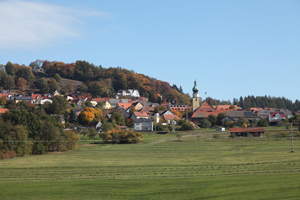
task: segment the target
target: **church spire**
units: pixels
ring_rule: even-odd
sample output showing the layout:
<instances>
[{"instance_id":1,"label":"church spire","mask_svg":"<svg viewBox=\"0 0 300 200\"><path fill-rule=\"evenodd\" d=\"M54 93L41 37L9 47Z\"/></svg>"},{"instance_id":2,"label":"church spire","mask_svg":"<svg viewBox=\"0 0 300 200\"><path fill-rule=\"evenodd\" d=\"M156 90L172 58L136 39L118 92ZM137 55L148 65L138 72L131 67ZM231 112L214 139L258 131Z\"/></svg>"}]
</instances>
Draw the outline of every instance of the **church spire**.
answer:
<instances>
[{"instance_id":1,"label":"church spire","mask_svg":"<svg viewBox=\"0 0 300 200\"><path fill-rule=\"evenodd\" d=\"M194 85L194 86L192 90L193 90L193 93L197 93L199 90L197 86L196 80L195 78Z\"/></svg>"}]
</instances>

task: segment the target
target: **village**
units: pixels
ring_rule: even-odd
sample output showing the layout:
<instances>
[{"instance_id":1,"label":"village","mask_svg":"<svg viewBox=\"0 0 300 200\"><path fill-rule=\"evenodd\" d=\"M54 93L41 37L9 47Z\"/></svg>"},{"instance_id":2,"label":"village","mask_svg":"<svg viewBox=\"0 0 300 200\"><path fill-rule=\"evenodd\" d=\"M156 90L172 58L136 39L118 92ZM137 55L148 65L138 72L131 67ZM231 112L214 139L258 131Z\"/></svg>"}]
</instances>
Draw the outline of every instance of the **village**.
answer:
<instances>
[{"instance_id":1,"label":"village","mask_svg":"<svg viewBox=\"0 0 300 200\"><path fill-rule=\"evenodd\" d=\"M196 80L192 89L193 93L192 102L192 106L172 104L167 102L157 103L149 102L147 98L141 96L137 89L120 90L112 97L105 97L95 98L83 95L75 91L64 95L60 94L57 90L51 94L33 94L29 95L17 94L13 94L8 90L0 90L0 99L2 103L2 108L0 108L0 115L9 111L9 106L5 107L5 103L13 101L16 103L25 103L31 106L45 106L53 103L53 98L58 97L62 97L68 102L69 106L68 111L75 114L75 118L79 118L81 113L88 108L97 108L102 110L102 116L97 120L94 118L89 119L84 123L79 124L77 120L70 121L70 116L63 114L53 114L66 130L74 129L79 130L87 128L95 128L99 133L107 129L102 129L102 125L103 119L110 120L113 112L119 113L123 118L122 122L113 122L123 129L129 129L140 132L167 131L175 130L175 125L181 130L189 130L203 128L212 128L222 132L226 129L237 136L256 136L260 137L263 135L265 126L289 126L288 119L300 114L300 112L293 112L287 109L267 108L256 108L244 109L235 105L210 105L199 96ZM184 128L177 126L183 124L183 120L189 124L188 128ZM164 97L158 96L162 99Z\"/></svg>"}]
</instances>

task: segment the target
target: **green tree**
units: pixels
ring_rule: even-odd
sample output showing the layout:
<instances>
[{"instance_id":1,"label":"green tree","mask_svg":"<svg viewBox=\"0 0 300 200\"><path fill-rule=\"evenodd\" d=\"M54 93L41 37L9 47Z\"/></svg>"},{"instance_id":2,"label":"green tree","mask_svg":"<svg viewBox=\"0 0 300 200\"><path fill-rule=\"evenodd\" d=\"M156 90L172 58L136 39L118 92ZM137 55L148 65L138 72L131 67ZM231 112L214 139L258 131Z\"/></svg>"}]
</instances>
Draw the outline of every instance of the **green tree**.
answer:
<instances>
[{"instance_id":1,"label":"green tree","mask_svg":"<svg viewBox=\"0 0 300 200\"><path fill-rule=\"evenodd\" d=\"M56 83L60 83L62 79L60 75L57 73L54 75L54 79L58 82Z\"/></svg>"},{"instance_id":2,"label":"green tree","mask_svg":"<svg viewBox=\"0 0 300 200\"><path fill-rule=\"evenodd\" d=\"M57 81L54 79L53 78L50 82L49 87L50 85L49 90L50 88L50 93L52 93L56 91L59 87Z\"/></svg>"},{"instance_id":3,"label":"green tree","mask_svg":"<svg viewBox=\"0 0 300 200\"><path fill-rule=\"evenodd\" d=\"M246 123L247 125L247 120L246 120L243 118L239 118L237 122L236 121L236 125L240 127L245 125Z\"/></svg>"},{"instance_id":4,"label":"green tree","mask_svg":"<svg viewBox=\"0 0 300 200\"><path fill-rule=\"evenodd\" d=\"M5 70L8 75L15 75L16 69L15 65L13 63L9 62L5 65Z\"/></svg>"},{"instance_id":5,"label":"green tree","mask_svg":"<svg viewBox=\"0 0 300 200\"><path fill-rule=\"evenodd\" d=\"M257 121L257 126L260 127L267 127L268 126L268 122L267 119L264 119L262 118Z\"/></svg>"},{"instance_id":6,"label":"green tree","mask_svg":"<svg viewBox=\"0 0 300 200\"><path fill-rule=\"evenodd\" d=\"M32 68L25 67L27 66L22 66L16 73L16 80L21 77L25 79L28 83L32 83L34 79L34 75L31 69Z\"/></svg>"},{"instance_id":7,"label":"green tree","mask_svg":"<svg viewBox=\"0 0 300 200\"><path fill-rule=\"evenodd\" d=\"M9 75L6 75L2 80L2 85L4 89L11 89L15 87L15 82L13 77Z\"/></svg>"},{"instance_id":8,"label":"green tree","mask_svg":"<svg viewBox=\"0 0 300 200\"><path fill-rule=\"evenodd\" d=\"M215 115L211 114L208 116L208 120L211 124L211 126L215 126L217 121L217 117Z\"/></svg>"},{"instance_id":9,"label":"green tree","mask_svg":"<svg viewBox=\"0 0 300 200\"><path fill-rule=\"evenodd\" d=\"M94 139L95 142L95 139L98 134L98 133L95 128L91 128L89 129L88 130L88 136L90 139Z\"/></svg>"},{"instance_id":10,"label":"green tree","mask_svg":"<svg viewBox=\"0 0 300 200\"><path fill-rule=\"evenodd\" d=\"M27 155L30 153L30 144L28 140L28 132L26 128L22 125L17 125L13 127L10 133L11 148L16 152L18 156L22 156Z\"/></svg>"},{"instance_id":11,"label":"green tree","mask_svg":"<svg viewBox=\"0 0 300 200\"><path fill-rule=\"evenodd\" d=\"M181 125L181 130L187 131L191 130L194 130L194 127L192 125L190 121L185 120Z\"/></svg>"},{"instance_id":12,"label":"green tree","mask_svg":"<svg viewBox=\"0 0 300 200\"><path fill-rule=\"evenodd\" d=\"M116 124L120 126L124 126L125 124L125 119L121 113L117 112L113 112L111 116L111 120L115 120Z\"/></svg>"},{"instance_id":13,"label":"green tree","mask_svg":"<svg viewBox=\"0 0 300 200\"><path fill-rule=\"evenodd\" d=\"M207 128L211 127L211 125L210 121L206 118L205 118L202 123L202 125L201 123L202 128Z\"/></svg>"},{"instance_id":14,"label":"green tree","mask_svg":"<svg viewBox=\"0 0 300 200\"><path fill-rule=\"evenodd\" d=\"M53 100L52 104L49 107L49 108L48 112L52 114L64 114L68 106L68 101L62 96L60 96L58 95L54 97Z\"/></svg>"},{"instance_id":15,"label":"green tree","mask_svg":"<svg viewBox=\"0 0 300 200\"><path fill-rule=\"evenodd\" d=\"M43 77L39 79L38 80L36 84L36 86L40 91L42 93L48 93L50 88L49 87L48 81L44 78Z\"/></svg>"}]
</instances>

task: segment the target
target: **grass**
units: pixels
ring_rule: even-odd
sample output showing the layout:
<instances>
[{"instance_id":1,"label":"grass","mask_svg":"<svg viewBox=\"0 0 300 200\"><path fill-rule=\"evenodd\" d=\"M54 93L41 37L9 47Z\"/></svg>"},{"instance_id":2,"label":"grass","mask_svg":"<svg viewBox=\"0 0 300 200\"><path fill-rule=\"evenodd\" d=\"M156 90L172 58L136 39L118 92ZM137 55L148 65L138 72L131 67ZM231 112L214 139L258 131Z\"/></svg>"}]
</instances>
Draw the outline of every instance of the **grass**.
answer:
<instances>
[{"instance_id":1,"label":"grass","mask_svg":"<svg viewBox=\"0 0 300 200\"><path fill-rule=\"evenodd\" d=\"M0 161L0 177L1 199L118 199L273 199L300 199L300 154L297 149L300 144L299 138L295 138L295 152L291 153L291 143L290 138L279 138L275 133L269 138L240 138L228 139L228 133L217 133L221 136L215 140L213 136L217 132L205 133L194 132L180 132L182 136L179 141L175 134L167 134L163 135L151 133L145 133L145 139L143 144L122 145L113 145L101 144L90 146L82 146L90 141L85 140L80 148L73 151L8 159Z\"/></svg>"}]
</instances>

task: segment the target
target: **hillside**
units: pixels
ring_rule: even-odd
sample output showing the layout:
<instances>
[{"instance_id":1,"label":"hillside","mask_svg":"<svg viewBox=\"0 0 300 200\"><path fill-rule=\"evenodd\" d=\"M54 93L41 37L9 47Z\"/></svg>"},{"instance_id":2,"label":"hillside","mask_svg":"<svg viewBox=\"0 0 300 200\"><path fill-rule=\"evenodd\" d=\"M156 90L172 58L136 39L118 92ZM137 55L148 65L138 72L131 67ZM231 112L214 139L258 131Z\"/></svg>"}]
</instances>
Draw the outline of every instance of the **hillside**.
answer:
<instances>
[{"instance_id":1,"label":"hillside","mask_svg":"<svg viewBox=\"0 0 300 200\"><path fill-rule=\"evenodd\" d=\"M171 85L167 82L161 81L143 74L139 74L119 67L115 68L104 68L100 65L99 67L84 61L76 61L75 63L53 62L36 60L36 62L32 62L29 67L24 65L20 66L20 65L9 62L5 65L5 71L2 71L0 76L1 86L5 89L14 89L14 86L19 86L23 91L28 88L33 89L38 89L42 92L52 91L58 88L63 93L77 90L82 93L88 93L95 97L112 97L119 90L134 89L138 90L141 96L148 98L152 102L160 102L164 101L179 104L190 104L190 96L183 93L182 88L175 85ZM52 81L53 78L57 77L59 74L59 81ZM47 84L43 78L44 78L49 82Z\"/></svg>"}]
</instances>

